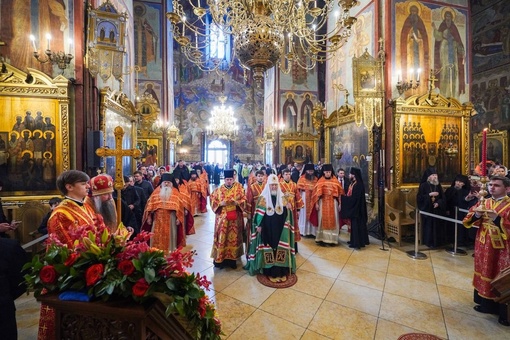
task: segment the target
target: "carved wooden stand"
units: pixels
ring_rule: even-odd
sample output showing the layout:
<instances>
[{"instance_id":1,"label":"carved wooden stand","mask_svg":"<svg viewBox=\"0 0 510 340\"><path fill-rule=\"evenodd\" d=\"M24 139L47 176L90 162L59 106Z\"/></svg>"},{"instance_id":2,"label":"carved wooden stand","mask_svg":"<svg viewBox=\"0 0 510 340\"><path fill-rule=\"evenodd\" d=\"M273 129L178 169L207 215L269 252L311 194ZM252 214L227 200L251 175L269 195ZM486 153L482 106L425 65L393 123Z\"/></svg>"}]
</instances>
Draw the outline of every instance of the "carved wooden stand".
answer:
<instances>
[{"instance_id":1,"label":"carved wooden stand","mask_svg":"<svg viewBox=\"0 0 510 340\"><path fill-rule=\"evenodd\" d=\"M56 313L56 322L55 339L104 339L149 340L165 339L188 340L193 338L174 316L165 317L165 307L158 301L142 305L127 301L91 302L60 301L56 295L40 296L39 301L55 309Z\"/></svg>"}]
</instances>

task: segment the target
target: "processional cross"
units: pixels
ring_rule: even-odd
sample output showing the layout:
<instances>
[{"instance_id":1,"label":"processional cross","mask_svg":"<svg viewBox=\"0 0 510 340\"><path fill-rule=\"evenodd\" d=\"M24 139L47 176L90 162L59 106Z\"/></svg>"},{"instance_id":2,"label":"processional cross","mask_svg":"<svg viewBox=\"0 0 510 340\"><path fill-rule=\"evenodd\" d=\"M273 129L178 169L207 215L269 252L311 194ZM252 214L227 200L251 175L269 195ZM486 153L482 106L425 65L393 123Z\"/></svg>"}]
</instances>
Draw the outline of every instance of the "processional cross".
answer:
<instances>
[{"instance_id":1,"label":"processional cross","mask_svg":"<svg viewBox=\"0 0 510 340\"><path fill-rule=\"evenodd\" d=\"M114 129L115 141L115 148L111 149L106 147L103 147L96 149L96 154L101 157L106 157L111 156L115 157L115 170L114 189L117 190L117 202L116 206L117 214L117 221L121 221L121 191L124 185L123 177L122 164L122 156L130 156L136 158L141 157L141 151L135 148L129 149L122 149L122 142L124 134L123 127L118 126Z\"/></svg>"}]
</instances>

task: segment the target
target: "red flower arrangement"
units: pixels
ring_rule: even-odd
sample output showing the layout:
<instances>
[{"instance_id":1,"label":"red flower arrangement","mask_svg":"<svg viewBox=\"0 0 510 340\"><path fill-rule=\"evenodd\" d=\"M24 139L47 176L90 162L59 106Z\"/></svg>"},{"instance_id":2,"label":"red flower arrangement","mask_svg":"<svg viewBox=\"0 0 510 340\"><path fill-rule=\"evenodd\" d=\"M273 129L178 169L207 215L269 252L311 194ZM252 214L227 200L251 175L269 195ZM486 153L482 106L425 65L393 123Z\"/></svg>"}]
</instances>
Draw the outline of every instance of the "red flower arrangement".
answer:
<instances>
[{"instance_id":1,"label":"red flower arrangement","mask_svg":"<svg viewBox=\"0 0 510 340\"><path fill-rule=\"evenodd\" d=\"M24 268L29 274L24 276L29 287L35 291L35 296L39 296L43 289L49 292L79 291L84 292L91 298L99 298L107 300L113 297L129 298L140 303L156 298L165 304L167 314L177 314L187 320L189 325L188 331L198 339L220 339L221 325L214 306L205 293L210 284L206 277L199 274L190 273L185 269L192 266L194 252L182 252L180 248L168 254L149 246L150 233L142 232L129 242L129 233L121 224L116 233L110 233L106 227L87 226L76 228L71 236L75 240L73 250L49 235L47 252L41 256L36 256Z\"/></svg>"}]
</instances>

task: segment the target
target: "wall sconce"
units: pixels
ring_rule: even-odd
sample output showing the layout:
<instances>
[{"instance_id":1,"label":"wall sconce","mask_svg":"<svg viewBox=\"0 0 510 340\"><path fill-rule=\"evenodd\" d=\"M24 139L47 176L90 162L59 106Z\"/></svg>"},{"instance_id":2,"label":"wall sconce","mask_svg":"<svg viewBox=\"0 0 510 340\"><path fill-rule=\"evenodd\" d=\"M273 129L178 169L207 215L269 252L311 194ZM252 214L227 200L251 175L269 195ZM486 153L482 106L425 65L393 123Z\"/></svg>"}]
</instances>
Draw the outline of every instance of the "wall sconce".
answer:
<instances>
[{"instance_id":1,"label":"wall sconce","mask_svg":"<svg viewBox=\"0 0 510 340\"><path fill-rule=\"evenodd\" d=\"M0 76L0 82L3 82L10 78L14 75L14 72L9 73L6 66L4 57L0 56L1 67Z\"/></svg>"},{"instance_id":2,"label":"wall sconce","mask_svg":"<svg viewBox=\"0 0 510 340\"><path fill-rule=\"evenodd\" d=\"M411 80L409 81L402 80L401 72L399 71L398 70L397 77L397 82L396 86L399 94L401 96L407 91L411 89L413 90L417 89L420 85L420 79L421 69L416 70L416 79L413 78L415 74L413 69L410 69Z\"/></svg>"},{"instance_id":3,"label":"wall sconce","mask_svg":"<svg viewBox=\"0 0 510 340\"><path fill-rule=\"evenodd\" d=\"M41 56L38 51L35 42L35 36L30 34L30 38L34 50L33 54L36 60L43 64L49 62L53 65L56 64L58 68L62 70L62 74L69 65L71 61L74 57L71 53L67 53L63 51L59 51L55 52L50 49L51 35L46 33L47 43L47 47L44 53L46 56ZM69 40L69 47L71 52L72 44L72 40Z\"/></svg>"}]
</instances>

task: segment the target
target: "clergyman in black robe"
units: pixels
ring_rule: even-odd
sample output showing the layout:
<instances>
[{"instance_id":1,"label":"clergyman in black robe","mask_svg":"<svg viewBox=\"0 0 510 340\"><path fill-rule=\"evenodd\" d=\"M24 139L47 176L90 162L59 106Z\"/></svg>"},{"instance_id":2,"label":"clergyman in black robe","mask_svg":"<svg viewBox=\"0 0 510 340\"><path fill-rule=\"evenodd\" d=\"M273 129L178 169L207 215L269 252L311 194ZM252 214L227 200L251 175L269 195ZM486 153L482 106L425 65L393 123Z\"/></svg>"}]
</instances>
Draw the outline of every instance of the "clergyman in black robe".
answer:
<instances>
[{"instance_id":1,"label":"clergyman in black robe","mask_svg":"<svg viewBox=\"0 0 510 340\"><path fill-rule=\"evenodd\" d=\"M351 167L349 177L350 183L345 196L341 195L341 210L342 218L350 219L351 223L350 248L360 249L362 247L369 244L368 228L367 225L368 218L364 186L361 173L361 169L355 167Z\"/></svg>"}]
</instances>

